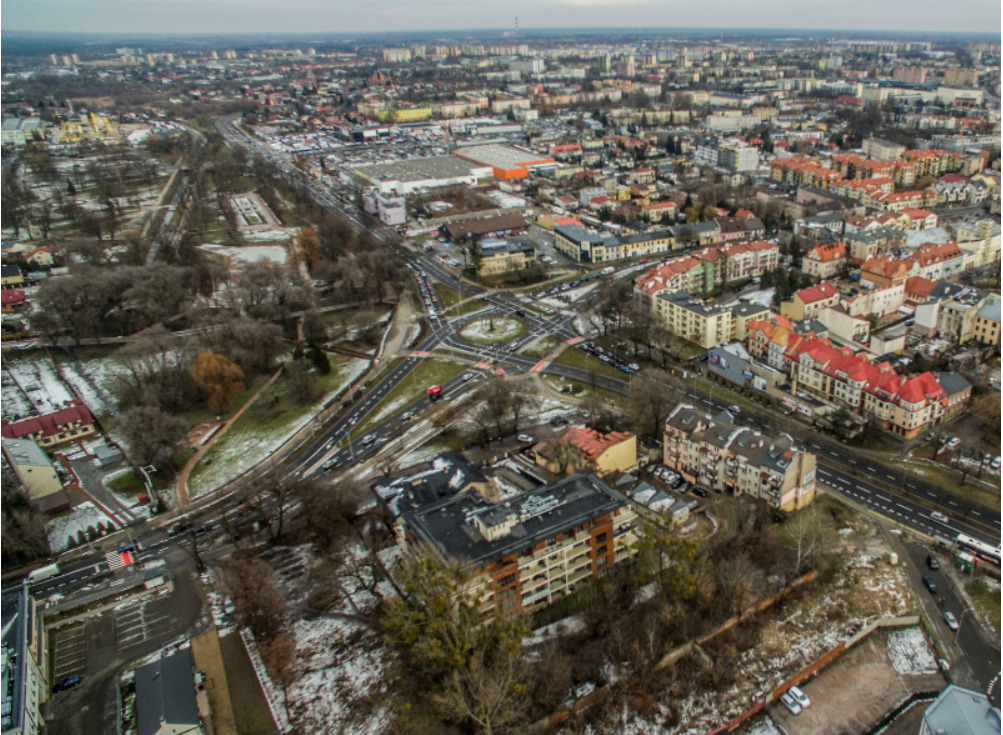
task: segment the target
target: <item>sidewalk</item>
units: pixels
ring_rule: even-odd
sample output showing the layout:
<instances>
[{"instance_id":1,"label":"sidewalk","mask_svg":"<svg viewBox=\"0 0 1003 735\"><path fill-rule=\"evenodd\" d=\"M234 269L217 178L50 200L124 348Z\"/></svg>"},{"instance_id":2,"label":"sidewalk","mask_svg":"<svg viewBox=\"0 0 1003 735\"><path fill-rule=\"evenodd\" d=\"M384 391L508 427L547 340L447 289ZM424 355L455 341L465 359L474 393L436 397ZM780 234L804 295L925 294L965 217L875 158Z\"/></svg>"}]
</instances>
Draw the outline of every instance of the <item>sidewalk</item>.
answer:
<instances>
[{"instance_id":1,"label":"sidewalk","mask_svg":"<svg viewBox=\"0 0 1003 735\"><path fill-rule=\"evenodd\" d=\"M237 735L237 731L226 671L221 651L218 632L215 626L210 626L207 630L191 639L191 651L196 669L204 674L210 704L213 733L217 735Z\"/></svg>"}]
</instances>

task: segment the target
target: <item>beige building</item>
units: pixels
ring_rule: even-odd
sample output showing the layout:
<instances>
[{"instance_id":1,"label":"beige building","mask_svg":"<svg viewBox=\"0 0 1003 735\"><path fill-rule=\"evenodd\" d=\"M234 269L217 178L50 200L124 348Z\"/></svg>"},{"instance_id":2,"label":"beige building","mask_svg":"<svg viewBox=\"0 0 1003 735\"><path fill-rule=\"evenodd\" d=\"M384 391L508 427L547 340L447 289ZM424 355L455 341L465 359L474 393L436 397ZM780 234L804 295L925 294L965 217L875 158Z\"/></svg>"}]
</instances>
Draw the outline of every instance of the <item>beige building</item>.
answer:
<instances>
[{"instance_id":1,"label":"beige building","mask_svg":"<svg viewBox=\"0 0 1003 735\"><path fill-rule=\"evenodd\" d=\"M796 322L815 318L823 309L834 306L839 303L840 294L831 283L825 282L795 292L791 301L783 302L780 309L781 314Z\"/></svg>"},{"instance_id":2,"label":"beige building","mask_svg":"<svg viewBox=\"0 0 1003 735\"><path fill-rule=\"evenodd\" d=\"M705 302L687 293L679 292L659 292L653 298L655 321L666 330L706 349L726 343L731 340L733 332L733 316L730 308Z\"/></svg>"},{"instance_id":3,"label":"beige building","mask_svg":"<svg viewBox=\"0 0 1003 735\"><path fill-rule=\"evenodd\" d=\"M973 326L973 337L984 344L1000 345L1001 300L999 295L991 295L976 313Z\"/></svg>"},{"instance_id":4,"label":"beige building","mask_svg":"<svg viewBox=\"0 0 1003 735\"><path fill-rule=\"evenodd\" d=\"M467 591L480 601L483 614L531 614L588 585L635 555L637 515L628 499L592 473L577 473L495 504L470 491L405 513L399 542L406 547L417 547L429 551L444 564L456 564L473 572Z\"/></svg>"},{"instance_id":5,"label":"beige building","mask_svg":"<svg viewBox=\"0 0 1003 735\"><path fill-rule=\"evenodd\" d=\"M726 411L712 417L686 404L678 404L667 419L663 444L664 464L680 472L686 480L706 489L736 495L750 495L764 500L772 507L787 511L802 509L812 501L815 493L816 457L798 448L791 437L785 434L772 438L735 423L734 417Z\"/></svg>"},{"instance_id":6,"label":"beige building","mask_svg":"<svg viewBox=\"0 0 1003 735\"><path fill-rule=\"evenodd\" d=\"M802 271L807 275L824 280L836 277L848 263L846 246L841 242L818 245L807 253L802 260Z\"/></svg>"},{"instance_id":7,"label":"beige building","mask_svg":"<svg viewBox=\"0 0 1003 735\"><path fill-rule=\"evenodd\" d=\"M477 273L481 277L498 275L527 269L536 263L536 245L530 238L516 238L500 241L480 244L480 262Z\"/></svg>"},{"instance_id":8,"label":"beige building","mask_svg":"<svg viewBox=\"0 0 1003 735\"><path fill-rule=\"evenodd\" d=\"M603 434L590 428L571 428L558 438L539 442L534 448L537 464L556 474L569 474L582 471L593 472L603 477L614 472L624 472L637 466L636 436L628 432L613 432Z\"/></svg>"},{"instance_id":9,"label":"beige building","mask_svg":"<svg viewBox=\"0 0 1003 735\"><path fill-rule=\"evenodd\" d=\"M50 459L37 443L28 439L13 439L3 438L2 443L3 455L11 466L17 478L27 490L30 498L38 503L41 508L48 510L68 504L59 478Z\"/></svg>"}]
</instances>

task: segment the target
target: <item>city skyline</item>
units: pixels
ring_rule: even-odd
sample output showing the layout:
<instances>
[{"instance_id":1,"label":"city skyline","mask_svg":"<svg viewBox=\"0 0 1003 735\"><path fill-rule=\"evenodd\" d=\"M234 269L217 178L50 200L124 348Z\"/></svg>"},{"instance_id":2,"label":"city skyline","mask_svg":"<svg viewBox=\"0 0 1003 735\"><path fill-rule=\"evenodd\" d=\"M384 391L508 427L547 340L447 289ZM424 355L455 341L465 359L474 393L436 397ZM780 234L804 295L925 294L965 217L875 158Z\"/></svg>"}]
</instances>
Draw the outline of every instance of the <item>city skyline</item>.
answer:
<instances>
[{"instance_id":1,"label":"city skyline","mask_svg":"<svg viewBox=\"0 0 1003 735\"><path fill-rule=\"evenodd\" d=\"M293 0L282 5L280 13L274 5L256 0L250 2L174 0L148 5L105 0L84 4L70 0L7 0L0 16L5 31L111 33L275 33L334 32L500 30L514 29L516 16L522 29L575 28L615 29L645 27L653 29L715 28L724 19L728 19L721 29L827 29L987 33L1002 26L1000 3L978 0L966 4L965 14L946 12L942 4L927 0L878 6L857 0L842 3L775 0L753 6L733 0L719 0L694 6L651 0L546 0L534 2L515 0L503 7L435 0L418 5L401 0L389 0L359 13L356 6L344 2L320 3L315 0Z\"/></svg>"}]
</instances>

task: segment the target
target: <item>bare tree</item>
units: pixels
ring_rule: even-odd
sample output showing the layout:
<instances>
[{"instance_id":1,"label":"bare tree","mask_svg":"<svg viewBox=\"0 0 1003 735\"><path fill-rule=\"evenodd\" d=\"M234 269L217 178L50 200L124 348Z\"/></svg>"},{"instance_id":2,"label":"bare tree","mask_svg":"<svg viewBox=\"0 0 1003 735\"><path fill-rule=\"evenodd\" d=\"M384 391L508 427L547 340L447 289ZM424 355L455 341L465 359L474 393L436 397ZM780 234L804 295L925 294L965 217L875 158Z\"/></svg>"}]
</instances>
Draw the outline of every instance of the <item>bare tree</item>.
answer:
<instances>
[{"instance_id":1,"label":"bare tree","mask_svg":"<svg viewBox=\"0 0 1003 735\"><path fill-rule=\"evenodd\" d=\"M234 603L237 620L242 626L250 628L260 643L265 643L276 638L285 630L286 620L286 607L274 579L271 568L263 561L242 553L232 556L224 570L224 581Z\"/></svg>"}]
</instances>

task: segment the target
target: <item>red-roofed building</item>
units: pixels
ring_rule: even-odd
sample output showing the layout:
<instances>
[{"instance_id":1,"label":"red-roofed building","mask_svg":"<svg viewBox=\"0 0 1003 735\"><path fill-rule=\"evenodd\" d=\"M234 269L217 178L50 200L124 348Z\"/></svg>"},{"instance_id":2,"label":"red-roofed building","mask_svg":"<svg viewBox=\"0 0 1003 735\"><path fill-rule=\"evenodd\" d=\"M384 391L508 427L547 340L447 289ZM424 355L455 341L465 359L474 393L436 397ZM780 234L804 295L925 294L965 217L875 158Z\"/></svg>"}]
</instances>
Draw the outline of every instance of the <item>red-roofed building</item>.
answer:
<instances>
[{"instance_id":1,"label":"red-roofed building","mask_svg":"<svg viewBox=\"0 0 1003 735\"><path fill-rule=\"evenodd\" d=\"M805 255L802 261L802 271L808 275L824 280L836 277L847 264L847 253L845 245L841 242L817 245Z\"/></svg>"},{"instance_id":2,"label":"red-roofed building","mask_svg":"<svg viewBox=\"0 0 1003 735\"><path fill-rule=\"evenodd\" d=\"M601 476L605 476L615 472L624 472L636 466L637 462L636 443L636 436L628 432L611 432L606 434L587 428L571 428L558 438L539 442L534 448L537 464L556 474L572 474L579 471L591 471Z\"/></svg>"},{"instance_id":3,"label":"red-roofed building","mask_svg":"<svg viewBox=\"0 0 1003 735\"><path fill-rule=\"evenodd\" d=\"M88 407L78 400L72 405L59 411L38 417L2 422L2 437L7 438L29 438L45 448L80 439L96 434L95 420Z\"/></svg>"},{"instance_id":4,"label":"red-roofed building","mask_svg":"<svg viewBox=\"0 0 1003 735\"><path fill-rule=\"evenodd\" d=\"M825 308L836 305L839 300L839 293L831 283L825 282L795 292L791 301L781 303L781 313L794 321L800 321L814 318Z\"/></svg>"},{"instance_id":5,"label":"red-roofed building","mask_svg":"<svg viewBox=\"0 0 1003 735\"><path fill-rule=\"evenodd\" d=\"M25 291L16 289L5 289L0 292L0 306L2 306L2 312L7 313L11 313L23 309L26 304L26 296Z\"/></svg>"},{"instance_id":6,"label":"red-roofed building","mask_svg":"<svg viewBox=\"0 0 1003 735\"><path fill-rule=\"evenodd\" d=\"M903 212L910 220L910 230L919 230L930 229L937 226L938 220L937 215L927 210L921 209L908 209Z\"/></svg>"},{"instance_id":7,"label":"red-roofed building","mask_svg":"<svg viewBox=\"0 0 1003 735\"><path fill-rule=\"evenodd\" d=\"M791 344L785 354L793 392L804 389L828 402L843 405L906 439L913 438L943 418L947 394L933 374L929 372L906 377L899 375L889 363L873 364L865 353L855 353L850 347L835 347L829 339L810 335Z\"/></svg>"},{"instance_id":8,"label":"red-roofed building","mask_svg":"<svg viewBox=\"0 0 1003 735\"><path fill-rule=\"evenodd\" d=\"M906 280L904 297L906 303L914 305L925 303L928 298L930 293L937 284L937 282L920 276L915 276Z\"/></svg>"}]
</instances>

